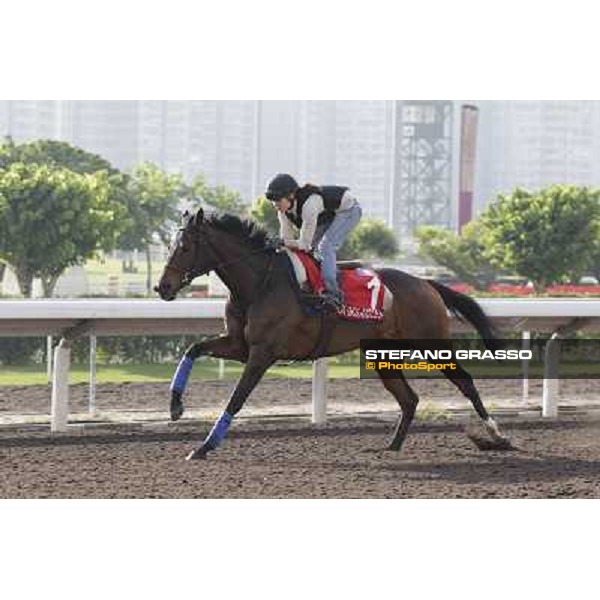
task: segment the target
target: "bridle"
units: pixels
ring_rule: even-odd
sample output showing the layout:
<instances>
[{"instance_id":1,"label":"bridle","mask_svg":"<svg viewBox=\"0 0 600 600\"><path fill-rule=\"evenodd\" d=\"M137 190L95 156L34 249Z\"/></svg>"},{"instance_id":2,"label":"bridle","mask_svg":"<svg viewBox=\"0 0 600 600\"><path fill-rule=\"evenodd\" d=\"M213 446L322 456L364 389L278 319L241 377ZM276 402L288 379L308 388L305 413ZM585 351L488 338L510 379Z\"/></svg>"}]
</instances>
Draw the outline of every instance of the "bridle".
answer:
<instances>
[{"instance_id":1,"label":"bridle","mask_svg":"<svg viewBox=\"0 0 600 600\"><path fill-rule=\"evenodd\" d=\"M202 270L198 270L193 268L188 270L180 268L180 267L174 264L169 264L166 268L181 276L181 284L178 291L184 287L190 284L192 280L199 276L207 274L214 269ZM194 259L193 263L196 264L198 258L199 250L202 246L208 245L208 240L199 240L200 236L193 236L194 242L193 241L194 251ZM187 234L186 227L182 227L177 230L182 235Z\"/></svg>"},{"instance_id":2,"label":"bridle","mask_svg":"<svg viewBox=\"0 0 600 600\"><path fill-rule=\"evenodd\" d=\"M185 270L175 265L168 265L167 269L171 270L181 276L181 285L177 291L190 284L195 278L237 263L248 261L252 255L264 252L263 247L249 252L240 258L227 261L218 262L216 265L204 270L196 269ZM192 236L194 248L194 265L198 260L200 250L204 247L208 248L212 255L216 257L217 253L215 252L214 243L210 241L207 235L201 235L198 230L196 235ZM269 255L269 260L265 275L258 287L257 294L260 294L270 278L273 268L273 255ZM183 235L188 234L187 227L182 227L178 230Z\"/></svg>"}]
</instances>

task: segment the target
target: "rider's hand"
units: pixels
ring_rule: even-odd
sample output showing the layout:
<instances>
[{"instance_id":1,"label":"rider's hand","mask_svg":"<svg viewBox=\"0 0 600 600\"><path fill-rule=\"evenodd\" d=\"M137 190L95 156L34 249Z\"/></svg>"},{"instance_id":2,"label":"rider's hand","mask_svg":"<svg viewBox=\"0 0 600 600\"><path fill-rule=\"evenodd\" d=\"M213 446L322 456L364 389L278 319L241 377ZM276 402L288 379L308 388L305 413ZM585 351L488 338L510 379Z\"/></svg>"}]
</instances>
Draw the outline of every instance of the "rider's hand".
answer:
<instances>
[{"instance_id":1,"label":"rider's hand","mask_svg":"<svg viewBox=\"0 0 600 600\"><path fill-rule=\"evenodd\" d=\"M298 242L296 241L291 240L291 241L284 242L285 246L289 249L294 250L298 250L299 248Z\"/></svg>"},{"instance_id":2,"label":"rider's hand","mask_svg":"<svg viewBox=\"0 0 600 600\"><path fill-rule=\"evenodd\" d=\"M271 238L269 242L269 247L274 250L276 251L280 251L284 246L283 240L282 240L278 238Z\"/></svg>"}]
</instances>

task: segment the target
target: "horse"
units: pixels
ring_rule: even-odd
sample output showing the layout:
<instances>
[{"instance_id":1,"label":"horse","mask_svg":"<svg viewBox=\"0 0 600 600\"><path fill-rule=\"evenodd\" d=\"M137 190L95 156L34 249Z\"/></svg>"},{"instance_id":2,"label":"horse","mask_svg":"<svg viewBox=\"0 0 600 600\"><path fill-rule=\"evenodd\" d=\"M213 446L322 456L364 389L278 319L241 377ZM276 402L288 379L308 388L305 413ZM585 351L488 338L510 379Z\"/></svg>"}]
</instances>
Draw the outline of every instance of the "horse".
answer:
<instances>
[{"instance_id":1,"label":"horse","mask_svg":"<svg viewBox=\"0 0 600 600\"><path fill-rule=\"evenodd\" d=\"M186 456L188 460L203 459L220 445L229 430L232 421L267 370L278 360L295 360L308 357L315 358L314 350L321 345L318 356L334 356L359 348L361 339L450 339L449 310L464 318L476 328L488 348L495 347L496 338L490 322L476 301L435 281L416 277L399 270L388 268L375 269L394 299L380 322L350 322L339 319L323 345L322 318L306 315L290 276L290 259L256 223L228 214L206 216L201 208L195 214L186 212L175 238L158 284L154 289L163 300L170 301L196 277L214 271L230 291L225 313L225 333L215 338L193 344L185 351L171 383L171 420L178 420L184 412L182 398L194 361L203 355L237 361L246 365L223 411L203 442ZM487 433L485 439L467 434L482 449L508 449L512 447L493 418L489 415L468 372L456 363L456 369L441 371L471 402ZM420 400L400 371L395 379L386 378L378 371L382 384L398 401L400 412L388 450L400 451Z\"/></svg>"}]
</instances>

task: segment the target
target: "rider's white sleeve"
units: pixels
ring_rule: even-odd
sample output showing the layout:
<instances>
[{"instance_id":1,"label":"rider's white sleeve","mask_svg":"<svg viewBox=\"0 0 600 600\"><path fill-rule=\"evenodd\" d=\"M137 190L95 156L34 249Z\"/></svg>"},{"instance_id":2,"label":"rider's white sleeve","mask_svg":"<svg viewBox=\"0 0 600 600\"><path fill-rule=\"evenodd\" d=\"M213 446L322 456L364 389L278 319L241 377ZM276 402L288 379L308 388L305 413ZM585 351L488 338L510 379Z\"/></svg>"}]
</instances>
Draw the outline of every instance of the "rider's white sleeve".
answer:
<instances>
[{"instance_id":1,"label":"rider's white sleeve","mask_svg":"<svg viewBox=\"0 0 600 600\"><path fill-rule=\"evenodd\" d=\"M310 250L314 236L317 224L317 220L319 216L324 210L324 205L322 197L316 194L312 194L307 200L302 207L302 225L300 233L300 238L298 242L299 248L306 251Z\"/></svg>"},{"instance_id":2,"label":"rider's white sleeve","mask_svg":"<svg viewBox=\"0 0 600 600\"><path fill-rule=\"evenodd\" d=\"M295 233L293 228L288 218L282 213L278 212L277 214L279 222L280 228L280 235L281 239L285 242L289 242L295 240Z\"/></svg>"}]
</instances>

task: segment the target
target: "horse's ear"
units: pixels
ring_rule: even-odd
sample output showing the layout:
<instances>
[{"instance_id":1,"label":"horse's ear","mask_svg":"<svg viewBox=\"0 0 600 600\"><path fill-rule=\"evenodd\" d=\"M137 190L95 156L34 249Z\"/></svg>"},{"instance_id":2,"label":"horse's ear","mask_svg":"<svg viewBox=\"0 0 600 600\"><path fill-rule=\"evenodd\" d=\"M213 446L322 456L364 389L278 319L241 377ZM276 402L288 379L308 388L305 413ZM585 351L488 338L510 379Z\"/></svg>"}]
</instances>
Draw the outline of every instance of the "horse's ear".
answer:
<instances>
[{"instance_id":1,"label":"horse's ear","mask_svg":"<svg viewBox=\"0 0 600 600\"><path fill-rule=\"evenodd\" d=\"M204 213L202 208L199 208L194 218L194 225L198 225L201 224L204 218Z\"/></svg>"},{"instance_id":2,"label":"horse's ear","mask_svg":"<svg viewBox=\"0 0 600 600\"><path fill-rule=\"evenodd\" d=\"M181 223L184 225L188 222L190 215L189 211L186 210L182 215Z\"/></svg>"}]
</instances>

